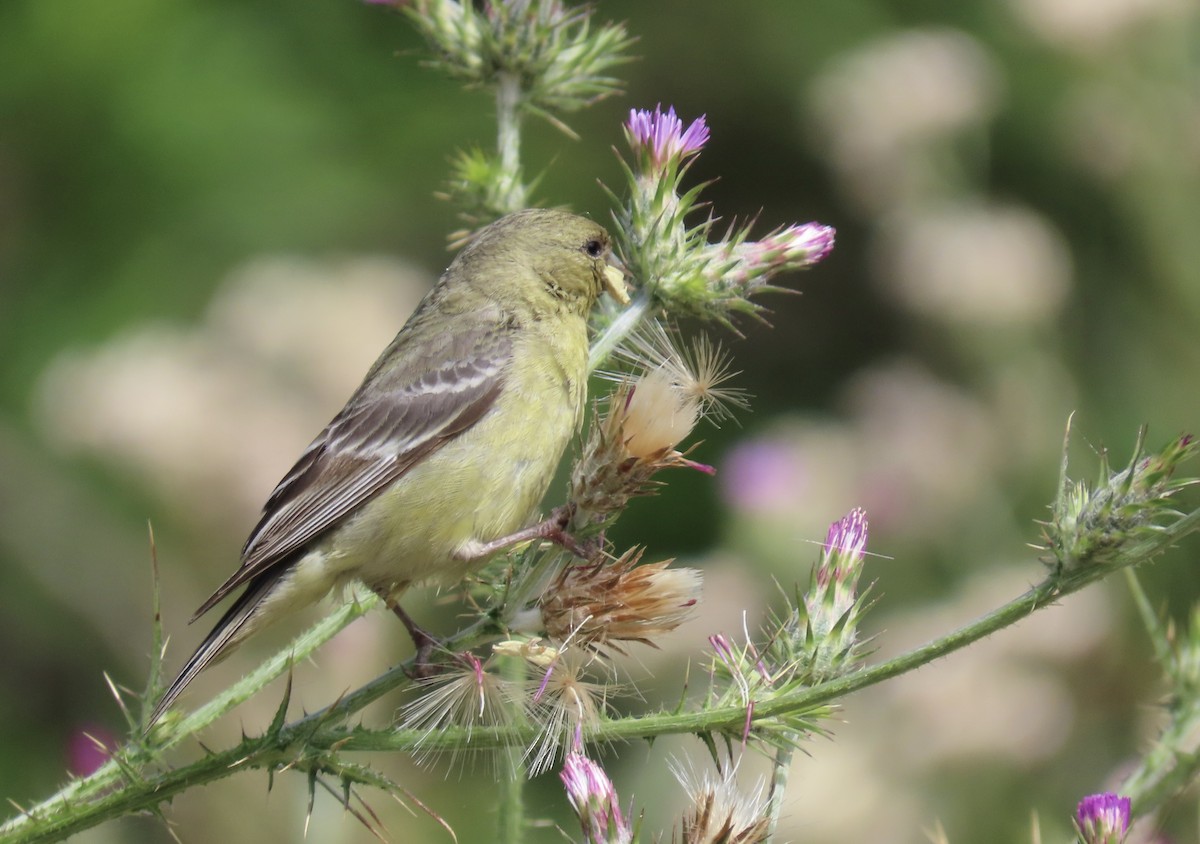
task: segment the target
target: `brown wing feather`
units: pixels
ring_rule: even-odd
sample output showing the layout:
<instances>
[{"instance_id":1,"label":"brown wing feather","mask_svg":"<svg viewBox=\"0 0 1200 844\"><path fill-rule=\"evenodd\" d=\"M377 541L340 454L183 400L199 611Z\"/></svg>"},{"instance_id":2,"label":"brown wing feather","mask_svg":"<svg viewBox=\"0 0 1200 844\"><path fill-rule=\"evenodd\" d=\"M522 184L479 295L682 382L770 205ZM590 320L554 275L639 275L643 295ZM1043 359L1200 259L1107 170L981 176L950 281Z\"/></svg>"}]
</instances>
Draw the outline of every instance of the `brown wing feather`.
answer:
<instances>
[{"instance_id":1,"label":"brown wing feather","mask_svg":"<svg viewBox=\"0 0 1200 844\"><path fill-rule=\"evenodd\" d=\"M483 319L479 329L444 332L416 347L408 341L411 334L402 331L346 406L317 437L272 493L243 550L241 567L203 603L192 619L198 618L235 589L260 574L293 558L311 543L403 476L414 465L478 421L493 404L503 387L504 372L512 351L508 334L497 329L500 319Z\"/></svg>"}]
</instances>

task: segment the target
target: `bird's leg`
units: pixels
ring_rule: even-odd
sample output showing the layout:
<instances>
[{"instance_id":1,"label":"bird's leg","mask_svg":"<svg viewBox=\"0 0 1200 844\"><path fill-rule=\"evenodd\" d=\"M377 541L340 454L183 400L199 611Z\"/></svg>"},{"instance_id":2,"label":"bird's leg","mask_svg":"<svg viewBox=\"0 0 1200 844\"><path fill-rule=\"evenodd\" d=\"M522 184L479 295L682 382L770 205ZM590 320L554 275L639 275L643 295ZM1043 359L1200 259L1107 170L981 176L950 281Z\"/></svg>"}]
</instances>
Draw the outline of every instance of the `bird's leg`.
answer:
<instances>
[{"instance_id":1,"label":"bird's leg","mask_svg":"<svg viewBox=\"0 0 1200 844\"><path fill-rule=\"evenodd\" d=\"M385 599L385 603L405 626L414 644L416 651L414 666L409 674L414 680L430 676L434 673L435 666L431 662L431 657L434 647L440 645L440 640L418 625L403 609L398 601Z\"/></svg>"},{"instance_id":2,"label":"bird's leg","mask_svg":"<svg viewBox=\"0 0 1200 844\"><path fill-rule=\"evenodd\" d=\"M464 561L484 559L501 550L526 541L541 539L554 542L581 559L589 560L599 551L593 542L581 544L566 530L573 513L572 505L560 505L544 521L497 539L487 542L473 543L459 549L455 556Z\"/></svg>"}]
</instances>

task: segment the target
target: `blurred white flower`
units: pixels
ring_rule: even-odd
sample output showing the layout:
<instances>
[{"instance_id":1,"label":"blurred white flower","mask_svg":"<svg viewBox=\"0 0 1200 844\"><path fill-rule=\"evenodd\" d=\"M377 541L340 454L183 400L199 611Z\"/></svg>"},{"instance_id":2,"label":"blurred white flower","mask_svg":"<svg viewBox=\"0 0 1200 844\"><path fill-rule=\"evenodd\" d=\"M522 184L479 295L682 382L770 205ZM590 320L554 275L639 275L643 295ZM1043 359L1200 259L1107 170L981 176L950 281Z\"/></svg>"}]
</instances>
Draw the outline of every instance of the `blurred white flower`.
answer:
<instances>
[{"instance_id":1,"label":"blurred white flower","mask_svg":"<svg viewBox=\"0 0 1200 844\"><path fill-rule=\"evenodd\" d=\"M341 404L391 339L433 281L425 272L394 258L371 256L327 262L287 256L268 256L251 261L233 271L211 303L206 322L212 334L223 335L287 377L300 379L317 400Z\"/></svg>"},{"instance_id":2,"label":"blurred white flower","mask_svg":"<svg viewBox=\"0 0 1200 844\"><path fill-rule=\"evenodd\" d=\"M1083 52L1098 52L1109 46L1112 40L1123 36L1132 28L1151 22L1167 21L1194 13L1195 5L1184 0L1009 0L1009 4L1018 20L1037 36L1058 47Z\"/></svg>"},{"instance_id":3,"label":"blurred white flower","mask_svg":"<svg viewBox=\"0 0 1200 844\"><path fill-rule=\"evenodd\" d=\"M1067 667L1089 665L1114 637L1116 616L1107 591L1095 588L1077 593L1059 605L1043 610L1009 630L972 645L968 652L958 654L885 686L876 717L892 738L892 751L914 768L934 768L979 755L1005 759L1016 765L1030 768L1052 757L1072 734L1078 703L1072 696ZM937 604L923 606L879 620L890 631L886 642L880 641L881 658L901 651L982 613L1028 588L1030 572L1020 566L1005 566L971 577L956 594ZM907 722L903 729L895 729L896 718Z\"/></svg>"},{"instance_id":4,"label":"blurred white flower","mask_svg":"<svg viewBox=\"0 0 1200 844\"><path fill-rule=\"evenodd\" d=\"M970 393L938 379L913 362L898 361L857 374L847 385L844 400L852 420L849 435L858 446L857 475L860 489L854 501L868 511L880 535L937 537L994 493L997 475L1005 459L1006 433L999 429L990 408Z\"/></svg>"},{"instance_id":5,"label":"blurred white flower","mask_svg":"<svg viewBox=\"0 0 1200 844\"><path fill-rule=\"evenodd\" d=\"M293 258L262 258L233 273L213 299L208 314L194 326L138 325L94 349L60 353L43 374L35 394L35 411L49 441L67 452L92 455L143 481L181 513L198 521L244 519L255 511L294 459L351 392L372 361L395 334L428 285L425 275L403 263L382 259L361 259L329 264Z\"/></svg>"},{"instance_id":6,"label":"blurred white flower","mask_svg":"<svg viewBox=\"0 0 1200 844\"><path fill-rule=\"evenodd\" d=\"M866 210L875 213L902 203L919 192L934 174L921 159L927 146L986 122L996 110L1001 94L1001 76L984 47L967 33L946 27L890 34L840 57L811 83L810 96L823 152L844 180L844 187Z\"/></svg>"},{"instance_id":7,"label":"blurred white flower","mask_svg":"<svg viewBox=\"0 0 1200 844\"><path fill-rule=\"evenodd\" d=\"M1138 148L1143 142L1143 134L1158 131L1160 127L1142 124L1138 114L1131 112L1124 101L1127 92L1103 83L1076 86L1068 95L1058 117L1070 161L1083 166L1091 173L1106 181L1115 181L1127 175L1146 150Z\"/></svg>"},{"instance_id":8,"label":"blurred white flower","mask_svg":"<svg viewBox=\"0 0 1200 844\"><path fill-rule=\"evenodd\" d=\"M970 515L999 493L1007 475L1054 460L1061 445L1061 421L1071 409L1072 395L1069 379L1034 352L1003 372L979 395L937 378L914 361L897 360L863 371L849 381L842 394L845 422L805 417L782 418L756 439L745 439L716 464L722 496L735 514L735 542L777 567L794 565L796 542L820 543L832 515L856 503L868 511L878 535L952 542L944 527Z\"/></svg>"},{"instance_id":9,"label":"blurred white flower","mask_svg":"<svg viewBox=\"0 0 1200 844\"><path fill-rule=\"evenodd\" d=\"M997 205L972 202L895 215L883 230L875 249L876 275L900 304L922 316L976 326L1043 324L1057 316L1069 291L1072 267L1068 244L1051 222L1030 208L1013 205Z\"/></svg>"}]
</instances>

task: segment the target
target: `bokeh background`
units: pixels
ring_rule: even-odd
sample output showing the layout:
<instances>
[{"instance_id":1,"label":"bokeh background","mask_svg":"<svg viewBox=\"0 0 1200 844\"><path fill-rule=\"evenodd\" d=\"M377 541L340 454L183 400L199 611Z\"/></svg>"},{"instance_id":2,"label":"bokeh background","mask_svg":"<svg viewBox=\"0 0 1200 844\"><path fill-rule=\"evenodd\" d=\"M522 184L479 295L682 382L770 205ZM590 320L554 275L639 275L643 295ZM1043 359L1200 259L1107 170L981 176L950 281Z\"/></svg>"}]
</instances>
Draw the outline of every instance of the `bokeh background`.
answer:
<instances>
[{"instance_id":1,"label":"bokeh background","mask_svg":"<svg viewBox=\"0 0 1200 844\"><path fill-rule=\"evenodd\" d=\"M1200 364L1200 14L1189 0L783 1L744 3L600 0L598 15L628 22L638 59L620 69L628 92L569 119L579 142L537 122L526 127L526 166L545 170L539 199L607 218L600 180L619 190L620 124L629 108L673 104L686 119L706 113L713 137L691 172L724 220L758 218L761 228L815 219L838 227L838 248L822 266L788 281L805 295L769 299L773 329L743 322L744 339L725 336L755 408L737 424L704 431L697 458L718 466L717 479L679 473L659 497L635 502L614 539L706 568L707 598L701 617L629 669L649 703L675 697L685 666L712 632L737 633L775 599L773 582L805 580L827 525L856 505L869 511L876 606L867 620L881 658L967 622L1042 576L1033 543L1053 493L1066 420L1074 410L1076 475L1092 476L1099 447L1123 461L1143 421L1154 445L1200 423L1196 373ZM115 740L123 723L101 676L140 690L150 651L150 522L160 559L169 667L178 666L203 633L185 620L228 572L267 492L354 386L444 264L455 210L435 198L455 148L493 143L489 100L419 66L419 43L401 16L354 2L5 0L0 22L0 795L28 805L90 762L84 731ZM1092 589L970 650L847 700L831 741L817 738L795 762L784 824L788 841L918 843L939 820L958 843L1026 841L1033 811L1051 840L1064 840L1075 800L1108 784L1153 737L1161 686L1127 594L1118 581ZM304 834L305 781L250 773L179 797L166 809L183 841L292 842ZM383 615L359 622L298 671L297 708L316 708L405 654L403 631ZM487 764L462 772L386 758L372 760L455 825L460 842L487 840L493 826ZM623 795L647 807L646 829L666 828L681 802L667 758L704 755L695 740L617 747L604 758ZM1181 618L1197 595L1194 541L1144 573L1153 602ZM558 841L573 826L553 775L532 785L533 841ZM299 621L208 672L184 702L195 705L299 629ZM434 821L370 794L394 841L449 841ZM353 843L373 839L332 801L319 796L308 840ZM216 746L265 724L282 691L274 686L205 735ZM132 818L78 836L89 843L170 841L158 820ZM1173 842L1197 842L1194 803L1184 800L1157 820ZM452 628L450 596L415 593L412 611L437 630ZM748 786L764 765L750 756L741 771ZM391 716L395 700L367 713L379 724Z\"/></svg>"}]
</instances>

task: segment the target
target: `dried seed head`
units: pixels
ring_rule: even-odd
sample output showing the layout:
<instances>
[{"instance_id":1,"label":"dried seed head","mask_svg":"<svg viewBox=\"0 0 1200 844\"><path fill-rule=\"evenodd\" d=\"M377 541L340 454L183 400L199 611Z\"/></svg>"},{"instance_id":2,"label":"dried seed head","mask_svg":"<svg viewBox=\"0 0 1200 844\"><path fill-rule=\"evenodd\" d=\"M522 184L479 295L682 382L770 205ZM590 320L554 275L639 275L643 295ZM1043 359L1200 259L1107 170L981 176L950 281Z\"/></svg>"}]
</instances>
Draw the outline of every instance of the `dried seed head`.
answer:
<instances>
[{"instance_id":1,"label":"dried seed head","mask_svg":"<svg viewBox=\"0 0 1200 844\"><path fill-rule=\"evenodd\" d=\"M531 720L540 725L540 732L526 751L531 776L545 772L553 762L559 747L566 746L573 739L591 732L598 725L610 687L608 683L593 681L587 677L587 669L595 663L595 657L580 649L564 648L559 651L557 657L545 670L542 676L534 679L528 684L527 713Z\"/></svg>"},{"instance_id":2,"label":"dried seed head","mask_svg":"<svg viewBox=\"0 0 1200 844\"><path fill-rule=\"evenodd\" d=\"M523 687L489 671L477 657L468 652L460 655L444 672L421 681L418 687L420 696L403 706L399 729L418 731L419 735L414 748L418 755L428 756L438 750L430 743L445 727L464 727L469 731L479 727L506 726L514 723Z\"/></svg>"},{"instance_id":3,"label":"dried seed head","mask_svg":"<svg viewBox=\"0 0 1200 844\"><path fill-rule=\"evenodd\" d=\"M627 455L644 460L656 457L672 450L694 429L700 414L700 401L688 395L678 384L672 372L667 367L660 367L646 373L634 382L623 405L615 407L612 412L620 414L624 448Z\"/></svg>"},{"instance_id":4,"label":"dried seed head","mask_svg":"<svg viewBox=\"0 0 1200 844\"><path fill-rule=\"evenodd\" d=\"M607 647L622 653L619 642L634 641L656 647L655 638L674 629L691 615L700 599L702 588L702 572L689 568L668 569L671 560L638 566L643 551L635 547L610 564L565 567L542 598L541 605L543 624L548 636L557 641L570 640L577 645L597 649Z\"/></svg>"},{"instance_id":5,"label":"dried seed head","mask_svg":"<svg viewBox=\"0 0 1200 844\"><path fill-rule=\"evenodd\" d=\"M700 334L687 345L681 344L674 329L651 320L628 338L615 352L615 356L624 361L635 371L649 372L659 369L665 370L686 398L698 402L700 413L714 420L733 418L730 408L747 409L749 405L746 391L727 386L727 381L739 373L731 371L728 354L706 334ZM611 377L618 381L626 380L627 376L619 374Z\"/></svg>"},{"instance_id":6,"label":"dried seed head","mask_svg":"<svg viewBox=\"0 0 1200 844\"><path fill-rule=\"evenodd\" d=\"M717 777L708 771L700 777L676 767L675 773L691 800L691 806L682 819L682 844L757 844L768 840L769 823L763 783L760 781L751 792L740 792L737 788L734 770L729 770Z\"/></svg>"}]
</instances>

